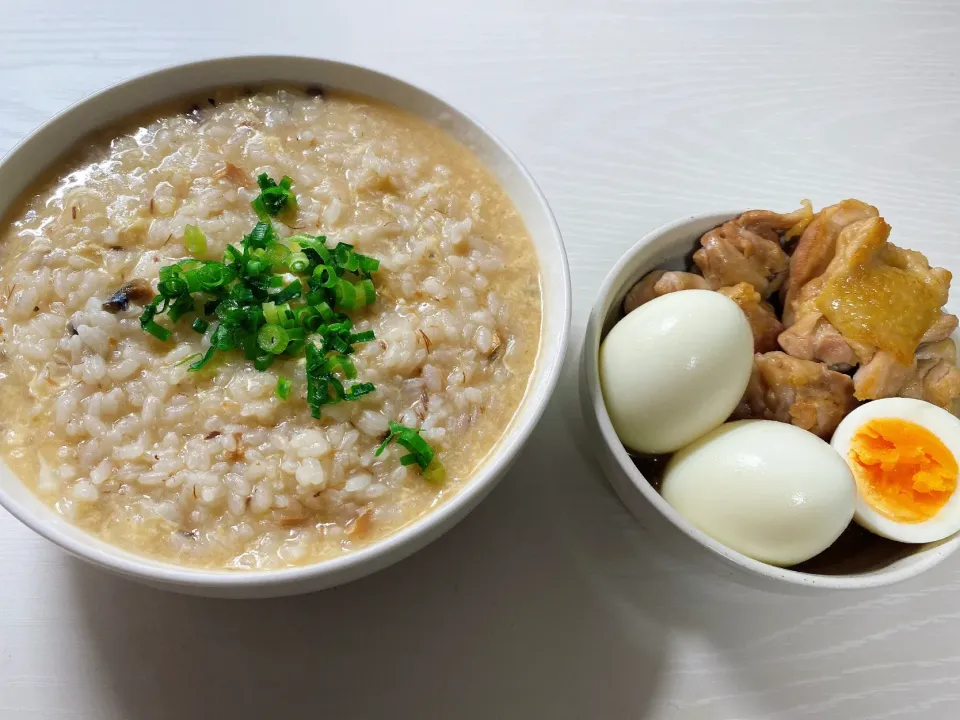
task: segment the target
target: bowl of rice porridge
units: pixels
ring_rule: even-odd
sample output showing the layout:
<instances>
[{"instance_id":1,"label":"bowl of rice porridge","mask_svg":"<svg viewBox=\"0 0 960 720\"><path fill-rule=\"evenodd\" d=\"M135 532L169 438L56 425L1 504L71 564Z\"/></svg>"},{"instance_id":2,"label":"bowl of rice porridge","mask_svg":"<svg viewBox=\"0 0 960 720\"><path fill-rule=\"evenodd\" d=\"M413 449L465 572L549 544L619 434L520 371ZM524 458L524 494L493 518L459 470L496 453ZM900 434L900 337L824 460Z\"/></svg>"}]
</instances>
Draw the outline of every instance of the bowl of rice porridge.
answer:
<instances>
[{"instance_id":1,"label":"bowl of rice porridge","mask_svg":"<svg viewBox=\"0 0 960 720\"><path fill-rule=\"evenodd\" d=\"M151 73L102 91L59 114L16 147L0 163L0 455L0 504L31 528L82 559L158 587L216 597L265 597L305 592L347 582L405 557L447 530L479 502L503 475L538 421L555 386L566 345L570 311L569 274L560 232L538 187L514 155L478 123L434 96L394 78L351 65L299 57L237 57L198 62Z\"/></svg>"}]
</instances>

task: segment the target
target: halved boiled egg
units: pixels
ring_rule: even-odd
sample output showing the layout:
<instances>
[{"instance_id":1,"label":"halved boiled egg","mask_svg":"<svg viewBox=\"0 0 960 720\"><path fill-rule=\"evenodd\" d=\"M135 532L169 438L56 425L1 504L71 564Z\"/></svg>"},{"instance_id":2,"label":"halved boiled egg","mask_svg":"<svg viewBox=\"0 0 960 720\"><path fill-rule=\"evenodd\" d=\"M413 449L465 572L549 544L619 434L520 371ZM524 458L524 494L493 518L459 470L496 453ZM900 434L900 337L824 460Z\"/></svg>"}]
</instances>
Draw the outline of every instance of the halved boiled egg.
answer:
<instances>
[{"instance_id":1,"label":"halved boiled egg","mask_svg":"<svg viewBox=\"0 0 960 720\"><path fill-rule=\"evenodd\" d=\"M845 459L853 474L858 490L854 518L857 523L876 534L899 542L922 543L938 541L960 531L960 495L957 491L958 463L960 456L960 420L946 410L921 400L904 398L886 398L867 403L852 411L838 427L830 443Z\"/></svg>"}]
</instances>

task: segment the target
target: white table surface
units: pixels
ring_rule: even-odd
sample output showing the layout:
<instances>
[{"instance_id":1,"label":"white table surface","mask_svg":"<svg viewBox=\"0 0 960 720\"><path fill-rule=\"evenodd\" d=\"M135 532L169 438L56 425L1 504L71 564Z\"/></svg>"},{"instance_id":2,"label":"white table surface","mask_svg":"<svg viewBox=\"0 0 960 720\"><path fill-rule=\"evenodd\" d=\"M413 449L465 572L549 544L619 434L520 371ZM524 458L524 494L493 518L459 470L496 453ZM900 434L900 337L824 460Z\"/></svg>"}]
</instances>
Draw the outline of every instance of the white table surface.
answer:
<instances>
[{"instance_id":1,"label":"white table surface","mask_svg":"<svg viewBox=\"0 0 960 720\"><path fill-rule=\"evenodd\" d=\"M71 559L0 511L0 715L4 718L152 719L219 718L655 718L660 719L957 718L960 698L960 557L893 589L797 600L757 594L672 568L647 542L603 482L586 447L570 364L546 417L508 478L467 520L423 552L375 576L332 591L288 600L252 602L211 601L164 594L114 578ZM880 206L901 242L928 252L932 260L960 272L960 4L952 2L676 2L484 0L480 2L265 2L8 0L0 21L0 153L48 116L104 85L166 64L220 54L283 52L326 56L369 65L431 88L491 126L526 162L551 202L565 237L573 272L575 345L600 281L619 254L648 230L686 213L746 206L792 209L803 196L820 205L852 195Z\"/></svg>"}]
</instances>

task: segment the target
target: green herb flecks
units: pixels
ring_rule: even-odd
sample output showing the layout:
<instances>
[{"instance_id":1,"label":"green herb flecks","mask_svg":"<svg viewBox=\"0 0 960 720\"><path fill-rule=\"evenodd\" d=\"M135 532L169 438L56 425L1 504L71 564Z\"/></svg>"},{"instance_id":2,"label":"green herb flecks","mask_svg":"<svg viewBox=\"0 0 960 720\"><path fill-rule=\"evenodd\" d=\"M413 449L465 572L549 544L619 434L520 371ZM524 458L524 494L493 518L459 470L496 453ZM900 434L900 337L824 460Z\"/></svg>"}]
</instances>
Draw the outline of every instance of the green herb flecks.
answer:
<instances>
[{"instance_id":1,"label":"green herb flecks","mask_svg":"<svg viewBox=\"0 0 960 720\"><path fill-rule=\"evenodd\" d=\"M186 316L195 315L190 327L198 333L208 335L210 346L204 354L189 356L189 371L196 372L208 367L218 352L240 351L261 372L269 368L278 357L295 358L306 354L307 399L314 417L320 417L322 405L355 400L376 390L372 383L356 382L357 371L350 357L356 344L374 340L374 331L353 332L353 322L344 311L360 309L376 301L376 291L371 276L379 267L379 260L356 253L351 245L341 243L329 249L323 236L298 235L281 239L269 219L285 209L297 207L289 176L277 183L264 173L257 179L262 192L252 204L260 220L237 246L228 245L221 261L187 258L160 269L157 296L145 309L140 319L142 329L162 341L170 339L171 331L156 321L163 314L174 324ZM207 238L198 227L187 225L183 242L193 256L207 253ZM284 401L290 396L292 381L281 377L276 394Z\"/></svg>"},{"instance_id":2,"label":"green herb flecks","mask_svg":"<svg viewBox=\"0 0 960 720\"><path fill-rule=\"evenodd\" d=\"M257 180L261 193L250 203L260 222L268 222L271 217L275 217L286 208L296 209L296 197L291 190L292 180L289 176L284 176L278 184L265 173L261 173Z\"/></svg>"},{"instance_id":3,"label":"green herb flecks","mask_svg":"<svg viewBox=\"0 0 960 720\"><path fill-rule=\"evenodd\" d=\"M402 447L407 450L408 454L401 457L401 464L405 466L416 464L420 467L422 476L429 482L438 484L443 482L446 476L445 469L436 456L434 451L426 441L421 436L419 431L391 421L389 425L390 431L374 455L380 456L389 443L394 440Z\"/></svg>"}]
</instances>

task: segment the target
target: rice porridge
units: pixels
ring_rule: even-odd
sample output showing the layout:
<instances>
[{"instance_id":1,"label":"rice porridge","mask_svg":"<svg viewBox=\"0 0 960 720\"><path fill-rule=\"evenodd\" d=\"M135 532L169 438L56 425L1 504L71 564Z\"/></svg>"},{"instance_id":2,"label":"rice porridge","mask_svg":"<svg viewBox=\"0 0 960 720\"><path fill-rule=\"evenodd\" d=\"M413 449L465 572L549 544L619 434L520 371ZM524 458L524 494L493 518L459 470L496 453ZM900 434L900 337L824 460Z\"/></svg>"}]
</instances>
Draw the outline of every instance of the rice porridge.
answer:
<instances>
[{"instance_id":1,"label":"rice porridge","mask_svg":"<svg viewBox=\"0 0 960 720\"><path fill-rule=\"evenodd\" d=\"M533 245L509 198L470 152L436 127L388 105L352 95L267 87L258 91L225 90L153 111L96 136L13 208L0 229L0 396L4 411L0 455L25 483L65 518L104 540L136 553L193 567L244 569L287 567L329 558L383 538L458 492L507 430L532 376L540 341L540 278ZM337 372L355 368L344 400L318 406L309 398L310 356L276 353L264 369L241 349L216 352L214 361L195 369L216 335L216 317L159 315L152 336L140 318L163 293L163 269L189 257L218 262L251 236L261 176L292 178L295 201L269 221L279 241L298 251L297 237L316 237L331 250L344 243L380 268L369 274L377 294L370 304L343 302L353 350ZM446 475L438 482L415 464L396 440L376 454L393 427L399 422L416 442L428 443ZM287 324L290 344L300 330ZM347 249L342 266L357 262ZM258 260L249 272L264 272Z\"/></svg>"}]
</instances>

